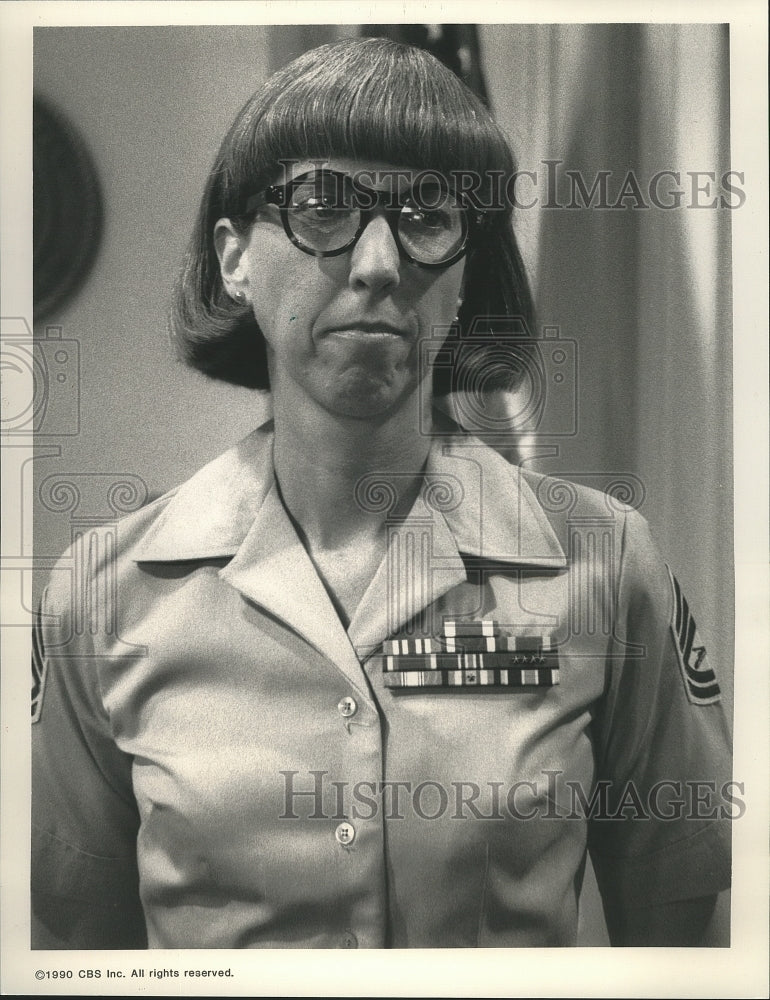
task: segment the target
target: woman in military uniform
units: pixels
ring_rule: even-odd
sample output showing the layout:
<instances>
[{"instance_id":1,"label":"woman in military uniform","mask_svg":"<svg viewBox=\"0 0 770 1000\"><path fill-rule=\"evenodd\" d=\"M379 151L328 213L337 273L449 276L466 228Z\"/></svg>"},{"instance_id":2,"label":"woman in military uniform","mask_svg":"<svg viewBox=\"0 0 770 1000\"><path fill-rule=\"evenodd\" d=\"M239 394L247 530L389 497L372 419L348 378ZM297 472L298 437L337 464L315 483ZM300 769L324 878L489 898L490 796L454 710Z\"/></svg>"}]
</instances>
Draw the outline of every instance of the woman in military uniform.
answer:
<instances>
[{"instance_id":1,"label":"woman in military uniform","mask_svg":"<svg viewBox=\"0 0 770 1000\"><path fill-rule=\"evenodd\" d=\"M610 495L544 478L509 463L447 417L447 394L510 389L537 358L530 294L511 226L512 156L494 120L459 80L426 53L380 39L338 42L307 53L276 74L244 107L225 138L211 172L176 297L172 327L186 361L212 377L271 392L273 418L177 489L119 523L117 550L94 548L82 587L71 588L63 571L51 577L35 642L33 944L45 948L437 947L574 945L583 870L590 849L613 944L701 944L719 891L729 884L730 755L718 686L684 599L636 510ZM100 632L84 626L92 600L115 593L114 628Z\"/></svg>"}]
</instances>

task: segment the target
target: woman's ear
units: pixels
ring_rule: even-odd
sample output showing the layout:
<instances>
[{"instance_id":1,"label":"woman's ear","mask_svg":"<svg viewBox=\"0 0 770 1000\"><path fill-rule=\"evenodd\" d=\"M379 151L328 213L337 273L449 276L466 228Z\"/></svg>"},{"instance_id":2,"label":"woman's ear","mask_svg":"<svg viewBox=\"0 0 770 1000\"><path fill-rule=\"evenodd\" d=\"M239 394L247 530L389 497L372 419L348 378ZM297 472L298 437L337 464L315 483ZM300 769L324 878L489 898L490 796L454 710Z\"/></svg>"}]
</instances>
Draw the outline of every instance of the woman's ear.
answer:
<instances>
[{"instance_id":1,"label":"woman's ear","mask_svg":"<svg viewBox=\"0 0 770 1000\"><path fill-rule=\"evenodd\" d=\"M237 231L229 219L223 218L216 223L214 231L214 243L219 263L223 284L227 292L236 302L243 304L249 301L248 286L248 277L245 258L246 240Z\"/></svg>"}]
</instances>

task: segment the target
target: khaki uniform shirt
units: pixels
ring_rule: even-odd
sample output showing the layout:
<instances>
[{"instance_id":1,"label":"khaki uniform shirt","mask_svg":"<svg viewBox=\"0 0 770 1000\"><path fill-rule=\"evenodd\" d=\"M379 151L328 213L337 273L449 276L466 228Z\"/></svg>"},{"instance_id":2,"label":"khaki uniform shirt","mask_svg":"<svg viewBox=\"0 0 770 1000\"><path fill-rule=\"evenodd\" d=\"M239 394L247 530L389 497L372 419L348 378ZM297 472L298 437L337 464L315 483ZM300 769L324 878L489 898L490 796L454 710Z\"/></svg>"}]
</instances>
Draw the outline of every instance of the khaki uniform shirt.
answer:
<instances>
[{"instance_id":1,"label":"khaki uniform shirt","mask_svg":"<svg viewBox=\"0 0 770 1000\"><path fill-rule=\"evenodd\" d=\"M33 745L33 883L39 947L137 947L172 948L534 946L575 944L579 892L588 847L605 901L630 908L707 895L729 883L729 741L716 682L686 605L638 513L608 495L521 471L472 437L437 438L432 446L423 491L406 519L390 525L390 549L346 631L280 500L272 472L271 425L266 424L167 496L117 523L117 540L106 528L77 539L50 578L36 639ZM455 686L388 687L389 650L418 651L415 641L488 620L513 643L535 639L547 668L516 685L492 684L483 656L452 672ZM387 512L399 485L371 479L362 483L358 502Z\"/></svg>"}]
</instances>

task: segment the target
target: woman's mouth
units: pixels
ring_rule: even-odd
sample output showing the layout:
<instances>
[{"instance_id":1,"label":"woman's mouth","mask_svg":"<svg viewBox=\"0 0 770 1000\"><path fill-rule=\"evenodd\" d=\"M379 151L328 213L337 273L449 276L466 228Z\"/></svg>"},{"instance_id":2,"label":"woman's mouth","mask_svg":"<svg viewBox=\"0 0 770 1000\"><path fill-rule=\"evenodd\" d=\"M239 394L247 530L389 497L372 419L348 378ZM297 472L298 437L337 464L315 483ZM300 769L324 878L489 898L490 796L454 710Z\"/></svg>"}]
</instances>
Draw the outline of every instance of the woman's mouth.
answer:
<instances>
[{"instance_id":1,"label":"woman's mouth","mask_svg":"<svg viewBox=\"0 0 770 1000\"><path fill-rule=\"evenodd\" d=\"M342 325L329 328L325 331L325 335L351 339L371 339L384 340L396 338L401 339L410 339L410 331L384 321L361 320L349 322Z\"/></svg>"}]
</instances>

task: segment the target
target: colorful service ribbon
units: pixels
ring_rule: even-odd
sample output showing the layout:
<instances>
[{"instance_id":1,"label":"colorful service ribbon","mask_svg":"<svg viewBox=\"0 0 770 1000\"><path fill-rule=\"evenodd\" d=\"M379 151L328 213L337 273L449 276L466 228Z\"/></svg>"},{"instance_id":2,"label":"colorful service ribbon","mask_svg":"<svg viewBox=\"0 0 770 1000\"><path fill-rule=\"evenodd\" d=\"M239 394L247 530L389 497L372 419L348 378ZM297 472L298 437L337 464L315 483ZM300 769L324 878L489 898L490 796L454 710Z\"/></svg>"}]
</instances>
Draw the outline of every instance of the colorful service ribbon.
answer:
<instances>
[{"instance_id":1,"label":"colorful service ribbon","mask_svg":"<svg viewBox=\"0 0 770 1000\"><path fill-rule=\"evenodd\" d=\"M513 636L505 633L499 624L491 620L467 621L447 620L444 625L442 634L436 637L392 639L383 643L382 660L385 686L392 689L457 688L466 689L483 687L514 688L549 687L559 683L559 667L558 654L549 634Z\"/></svg>"}]
</instances>

